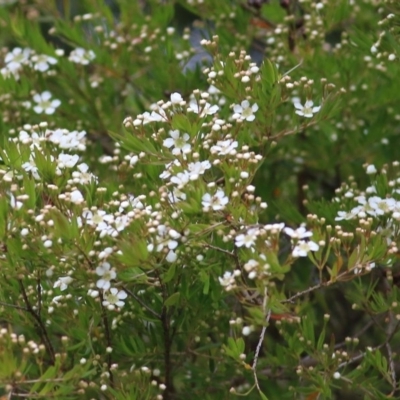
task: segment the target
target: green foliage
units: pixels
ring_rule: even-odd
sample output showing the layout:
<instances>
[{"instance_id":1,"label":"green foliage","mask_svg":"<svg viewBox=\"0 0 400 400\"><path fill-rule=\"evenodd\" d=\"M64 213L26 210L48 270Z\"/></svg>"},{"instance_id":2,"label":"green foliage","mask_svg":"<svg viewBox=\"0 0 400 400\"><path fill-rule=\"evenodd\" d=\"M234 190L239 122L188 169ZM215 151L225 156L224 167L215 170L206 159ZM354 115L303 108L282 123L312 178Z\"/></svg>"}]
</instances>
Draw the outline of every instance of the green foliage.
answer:
<instances>
[{"instance_id":1,"label":"green foliage","mask_svg":"<svg viewBox=\"0 0 400 400\"><path fill-rule=\"evenodd\" d=\"M0 0L1 47L0 64L0 315L0 398L156 400L249 398L254 399L382 399L399 397L398 366L400 291L398 287L400 226L399 102L400 8L397 1L236 1L190 0L38 1Z\"/></svg>"}]
</instances>

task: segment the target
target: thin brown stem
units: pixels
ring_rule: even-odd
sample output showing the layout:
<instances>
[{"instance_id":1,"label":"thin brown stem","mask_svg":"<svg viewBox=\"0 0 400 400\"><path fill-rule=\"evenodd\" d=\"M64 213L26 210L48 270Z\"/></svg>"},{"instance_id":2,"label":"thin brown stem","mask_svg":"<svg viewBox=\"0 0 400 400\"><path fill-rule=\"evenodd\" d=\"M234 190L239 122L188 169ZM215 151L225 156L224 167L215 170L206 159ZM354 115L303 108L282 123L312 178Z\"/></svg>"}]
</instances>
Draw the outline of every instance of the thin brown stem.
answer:
<instances>
[{"instance_id":1,"label":"thin brown stem","mask_svg":"<svg viewBox=\"0 0 400 400\"><path fill-rule=\"evenodd\" d=\"M18 280L22 296L24 300L26 307L26 311L32 316L36 323L39 333L46 348L46 350L50 358L50 362L53 366L55 363L55 354L54 349L52 345L48 336L47 330L43 322L37 312L33 308L29 300L24 286L22 280Z\"/></svg>"}]
</instances>

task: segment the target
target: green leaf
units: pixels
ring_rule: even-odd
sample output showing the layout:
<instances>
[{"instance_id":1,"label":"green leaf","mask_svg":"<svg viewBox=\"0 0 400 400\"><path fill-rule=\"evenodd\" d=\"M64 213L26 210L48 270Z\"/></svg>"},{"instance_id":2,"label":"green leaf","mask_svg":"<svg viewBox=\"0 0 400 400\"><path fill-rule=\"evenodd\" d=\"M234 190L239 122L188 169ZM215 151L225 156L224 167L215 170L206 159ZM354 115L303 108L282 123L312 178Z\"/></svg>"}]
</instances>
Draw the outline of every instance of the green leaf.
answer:
<instances>
[{"instance_id":1,"label":"green leaf","mask_svg":"<svg viewBox=\"0 0 400 400\"><path fill-rule=\"evenodd\" d=\"M164 283L168 283L169 282L174 278L176 271L176 265L177 264L173 263L168 270L164 275L163 279Z\"/></svg>"},{"instance_id":2,"label":"green leaf","mask_svg":"<svg viewBox=\"0 0 400 400\"><path fill-rule=\"evenodd\" d=\"M180 298L180 294L178 291L167 298L164 303L165 306L169 307L173 306L177 304Z\"/></svg>"},{"instance_id":3,"label":"green leaf","mask_svg":"<svg viewBox=\"0 0 400 400\"><path fill-rule=\"evenodd\" d=\"M259 391L259 393L261 397L262 400L268 400L268 397L261 391Z\"/></svg>"}]
</instances>

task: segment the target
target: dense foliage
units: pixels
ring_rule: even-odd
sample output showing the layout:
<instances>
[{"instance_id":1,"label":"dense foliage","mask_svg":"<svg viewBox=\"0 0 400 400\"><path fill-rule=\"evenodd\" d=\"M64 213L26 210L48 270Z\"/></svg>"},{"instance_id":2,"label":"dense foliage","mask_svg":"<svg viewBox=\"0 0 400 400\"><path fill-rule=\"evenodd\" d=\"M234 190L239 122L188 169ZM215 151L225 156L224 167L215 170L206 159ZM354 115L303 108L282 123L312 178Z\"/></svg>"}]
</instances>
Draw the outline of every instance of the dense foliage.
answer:
<instances>
[{"instance_id":1,"label":"dense foliage","mask_svg":"<svg viewBox=\"0 0 400 400\"><path fill-rule=\"evenodd\" d=\"M400 192L399 125L400 84L400 6L397 0L169 0L79 0L0 0L0 275L0 395L8 399L222 399L242 396L252 399L382 399L399 397L400 295L399 288Z\"/></svg>"}]
</instances>

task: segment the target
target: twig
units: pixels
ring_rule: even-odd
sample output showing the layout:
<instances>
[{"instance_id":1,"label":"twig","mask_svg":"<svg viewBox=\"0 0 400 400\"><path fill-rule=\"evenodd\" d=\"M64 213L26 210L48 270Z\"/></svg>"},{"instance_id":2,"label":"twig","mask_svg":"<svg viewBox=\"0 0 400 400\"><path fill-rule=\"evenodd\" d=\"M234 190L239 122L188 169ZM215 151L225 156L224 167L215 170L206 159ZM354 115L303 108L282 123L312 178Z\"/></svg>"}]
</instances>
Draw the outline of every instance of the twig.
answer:
<instances>
[{"instance_id":1,"label":"twig","mask_svg":"<svg viewBox=\"0 0 400 400\"><path fill-rule=\"evenodd\" d=\"M205 244L204 247L212 249L228 255L231 257L236 257L234 253L224 249L218 247L210 244Z\"/></svg>"},{"instance_id":2,"label":"twig","mask_svg":"<svg viewBox=\"0 0 400 400\"><path fill-rule=\"evenodd\" d=\"M331 281L322 282L307 289L303 291L297 293L291 297L285 300L281 301L282 304L289 303L291 303L296 299L323 287L327 287L339 282L340 278L341 278L347 275L349 271L346 271L339 275L338 275L334 281L330 280Z\"/></svg>"},{"instance_id":3,"label":"twig","mask_svg":"<svg viewBox=\"0 0 400 400\"><path fill-rule=\"evenodd\" d=\"M28 308L12 304L4 303L5 302L0 302L0 306L10 307L13 308L25 311L29 311Z\"/></svg>"},{"instance_id":4,"label":"twig","mask_svg":"<svg viewBox=\"0 0 400 400\"><path fill-rule=\"evenodd\" d=\"M144 308L148 311L154 316L159 319L161 319L161 314L159 314L148 306L147 304L131 291L124 286L122 288L132 297Z\"/></svg>"},{"instance_id":5,"label":"twig","mask_svg":"<svg viewBox=\"0 0 400 400\"><path fill-rule=\"evenodd\" d=\"M48 336L46 328L38 314L35 311L30 303L23 284L22 280L18 280L21 291L26 307L26 311L31 314L34 319L35 320L44 344L49 355L51 364L54 365L55 363L55 353L52 345Z\"/></svg>"},{"instance_id":6,"label":"twig","mask_svg":"<svg viewBox=\"0 0 400 400\"><path fill-rule=\"evenodd\" d=\"M109 327L108 318L105 308L103 304L104 296L103 298L103 293L100 293L100 299L102 314L102 318L105 331L106 338L107 344L108 347L112 348L112 344L111 335ZM109 353L107 357L107 362L108 370L110 381L110 386L114 388L114 383L113 374L111 368L112 362L111 353Z\"/></svg>"},{"instance_id":7,"label":"twig","mask_svg":"<svg viewBox=\"0 0 400 400\"><path fill-rule=\"evenodd\" d=\"M391 339L397 331L398 328L400 324L400 322L398 322L393 330L390 335L386 338L385 342L369 350L368 351L372 352L378 350L379 350L383 347L388 343L389 343ZM347 361L343 362L338 365L338 369L342 368L355 362L360 360L361 359L365 356L366 352L361 352L361 353L353 357Z\"/></svg>"},{"instance_id":8,"label":"twig","mask_svg":"<svg viewBox=\"0 0 400 400\"><path fill-rule=\"evenodd\" d=\"M266 324L262 329L255 353L252 368L256 386L259 392L261 392L257 375L257 367L258 359L262 344L263 343L266 331L267 325L270 319L271 315L271 310L270 308L267 312L268 294L267 288L265 288L264 295L263 303L262 305L264 313L266 317Z\"/></svg>"}]
</instances>

